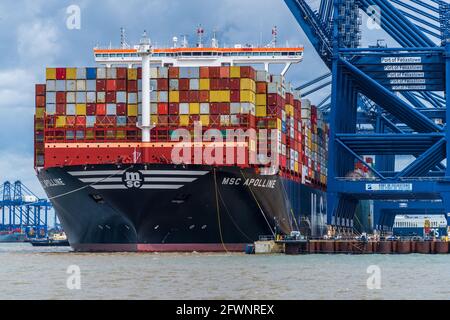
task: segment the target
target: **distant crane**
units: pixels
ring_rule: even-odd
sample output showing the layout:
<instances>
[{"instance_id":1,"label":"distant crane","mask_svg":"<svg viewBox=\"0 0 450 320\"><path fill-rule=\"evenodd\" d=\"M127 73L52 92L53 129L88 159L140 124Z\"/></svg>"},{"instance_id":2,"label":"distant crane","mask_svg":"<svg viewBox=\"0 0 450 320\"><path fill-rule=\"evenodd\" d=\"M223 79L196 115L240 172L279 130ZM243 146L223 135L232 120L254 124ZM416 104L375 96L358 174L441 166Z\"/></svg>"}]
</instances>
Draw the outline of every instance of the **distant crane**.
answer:
<instances>
[{"instance_id":1,"label":"distant crane","mask_svg":"<svg viewBox=\"0 0 450 320\"><path fill-rule=\"evenodd\" d=\"M43 237L47 236L48 224L48 213L52 208L52 204L46 199L39 198L28 188L20 181L16 181L13 183L6 181L0 187L0 193L2 197L0 200L0 209L1 213L0 220L0 231L5 231L20 230L26 233L30 237ZM55 228L59 227L55 216Z\"/></svg>"}]
</instances>

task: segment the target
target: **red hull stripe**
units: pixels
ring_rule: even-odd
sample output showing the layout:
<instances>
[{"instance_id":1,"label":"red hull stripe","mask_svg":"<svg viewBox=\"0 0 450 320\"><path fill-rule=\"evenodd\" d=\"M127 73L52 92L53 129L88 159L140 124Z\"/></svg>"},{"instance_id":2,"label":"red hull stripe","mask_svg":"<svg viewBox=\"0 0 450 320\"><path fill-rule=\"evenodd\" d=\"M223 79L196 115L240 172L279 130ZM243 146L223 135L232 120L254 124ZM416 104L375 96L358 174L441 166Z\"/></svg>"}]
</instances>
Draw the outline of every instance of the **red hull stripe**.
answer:
<instances>
[{"instance_id":1,"label":"red hull stripe","mask_svg":"<svg viewBox=\"0 0 450 320\"><path fill-rule=\"evenodd\" d=\"M177 244L116 244L112 243L104 244L70 244L75 251L94 252L191 252L195 251L200 252L223 252L227 251L234 252L243 252L246 245L241 243L235 244L208 243L199 243Z\"/></svg>"}]
</instances>

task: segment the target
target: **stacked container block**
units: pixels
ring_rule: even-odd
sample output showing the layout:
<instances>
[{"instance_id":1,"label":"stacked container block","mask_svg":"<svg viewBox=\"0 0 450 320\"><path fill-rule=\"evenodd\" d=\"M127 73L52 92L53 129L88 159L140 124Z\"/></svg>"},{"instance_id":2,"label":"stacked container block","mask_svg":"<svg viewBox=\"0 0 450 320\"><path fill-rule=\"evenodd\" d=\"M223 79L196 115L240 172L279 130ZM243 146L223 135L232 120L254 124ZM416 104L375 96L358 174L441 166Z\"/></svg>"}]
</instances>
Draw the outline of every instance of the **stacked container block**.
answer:
<instances>
[{"instance_id":1,"label":"stacked container block","mask_svg":"<svg viewBox=\"0 0 450 320\"><path fill-rule=\"evenodd\" d=\"M307 100L301 100L300 93L292 89L282 76L271 75L264 71L259 71L247 66L222 67L167 67L151 68L151 123L155 126L151 131L151 139L155 142L169 142L174 129L183 128L193 131L195 122L201 122L204 131L213 128L220 129L225 137L227 129L246 129L250 128L276 130L278 143L277 149L283 174L299 177L310 183L325 185L328 141L328 128L320 111ZM141 121L141 77L142 73L140 68L47 68L46 84L36 86L36 119L35 123L36 157L37 164L43 156L44 142L141 142L139 125Z\"/></svg>"}]
</instances>

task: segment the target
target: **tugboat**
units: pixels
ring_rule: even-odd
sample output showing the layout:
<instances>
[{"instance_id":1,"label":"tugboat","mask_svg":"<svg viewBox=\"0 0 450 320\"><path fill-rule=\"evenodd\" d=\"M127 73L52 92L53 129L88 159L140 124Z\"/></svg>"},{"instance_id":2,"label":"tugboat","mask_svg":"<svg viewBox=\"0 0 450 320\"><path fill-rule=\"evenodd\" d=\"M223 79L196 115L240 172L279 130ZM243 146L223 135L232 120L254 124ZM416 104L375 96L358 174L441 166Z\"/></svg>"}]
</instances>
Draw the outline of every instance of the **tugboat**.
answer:
<instances>
[{"instance_id":1,"label":"tugboat","mask_svg":"<svg viewBox=\"0 0 450 320\"><path fill-rule=\"evenodd\" d=\"M70 246L69 242L65 233L63 232L57 232L59 233L55 233L44 239L34 239L29 242L34 246L41 246L39 247L48 246Z\"/></svg>"}]
</instances>

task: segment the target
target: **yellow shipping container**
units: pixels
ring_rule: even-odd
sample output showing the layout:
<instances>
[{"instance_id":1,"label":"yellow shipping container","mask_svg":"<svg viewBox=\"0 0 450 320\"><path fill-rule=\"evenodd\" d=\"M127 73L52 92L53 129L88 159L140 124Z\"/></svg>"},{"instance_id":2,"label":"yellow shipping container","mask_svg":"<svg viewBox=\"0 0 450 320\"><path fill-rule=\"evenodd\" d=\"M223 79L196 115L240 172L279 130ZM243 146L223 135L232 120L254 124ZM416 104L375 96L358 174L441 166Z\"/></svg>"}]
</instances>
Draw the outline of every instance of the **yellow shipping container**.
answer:
<instances>
[{"instance_id":1,"label":"yellow shipping container","mask_svg":"<svg viewBox=\"0 0 450 320\"><path fill-rule=\"evenodd\" d=\"M189 113L192 114L199 114L200 112L200 104L198 103L190 103L189 106Z\"/></svg>"},{"instance_id":2,"label":"yellow shipping container","mask_svg":"<svg viewBox=\"0 0 450 320\"><path fill-rule=\"evenodd\" d=\"M137 80L137 69L130 69L129 67L128 72L128 80Z\"/></svg>"},{"instance_id":3,"label":"yellow shipping container","mask_svg":"<svg viewBox=\"0 0 450 320\"><path fill-rule=\"evenodd\" d=\"M256 92L256 84L254 80L253 79L243 78L241 79L240 80L240 89L243 90L249 90L255 92Z\"/></svg>"},{"instance_id":4,"label":"yellow shipping container","mask_svg":"<svg viewBox=\"0 0 450 320\"><path fill-rule=\"evenodd\" d=\"M299 172L299 166L298 162L295 162L294 165L294 170L295 172Z\"/></svg>"},{"instance_id":5,"label":"yellow shipping container","mask_svg":"<svg viewBox=\"0 0 450 320\"><path fill-rule=\"evenodd\" d=\"M77 69L75 68L66 68L66 79L69 80L73 80L77 78Z\"/></svg>"},{"instance_id":6,"label":"yellow shipping container","mask_svg":"<svg viewBox=\"0 0 450 320\"><path fill-rule=\"evenodd\" d=\"M90 130L86 131L86 139L91 140L95 139L94 138L94 131Z\"/></svg>"},{"instance_id":7,"label":"yellow shipping container","mask_svg":"<svg viewBox=\"0 0 450 320\"><path fill-rule=\"evenodd\" d=\"M37 109L36 107L36 113L35 111L36 118L41 119L44 117L45 109L46 108L42 108L38 107Z\"/></svg>"},{"instance_id":8,"label":"yellow shipping container","mask_svg":"<svg viewBox=\"0 0 450 320\"><path fill-rule=\"evenodd\" d=\"M86 115L86 104L76 104L76 115L80 115L81 116Z\"/></svg>"},{"instance_id":9,"label":"yellow shipping container","mask_svg":"<svg viewBox=\"0 0 450 320\"><path fill-rule=\"evenodd\" d=\"M56 68L47 68L46 71L46 79L49 80L56 80Z\"/></svg>"},{"instance_id":10,"label":"yellow shipping container","mask_svg":"<svg viewBox=\"0 0 450 320\"><path fill-rule=\"evenodd\" d=\"M277 119L277 129L282 130L282 120L281 119Z\"/></svg>"},{"instance_id":11,"label":"yellow shipping container","mask_svg":"<svg viewBox=\"0 0 450 320\"><path fill-rule=\"evenodd\" d=\"M285 108L287 115L292 116L294 116L294 107L291 105L287 104L286 103Z\"/></svg>"},{"instance_id":12,"label":"yellow shipping container","mask_svg":"<svg viewBox=\"0 0 450 320\"><path fill-rule=\"evenodd\" d=\"M129 104L127 108L127 115L130 116L137 116L138 114L138 106L135 104Z\"/></svg>"},{"instance_id":13,"label":"yellow shipping container","mask_svg":"<svg viewBox=\"0 0 450 320\"><path fill-rule=\"evenodd\" d=\"M169 102L174 103L179 103L179 91L170 91L169 94Z\"/></svg>"},{"instance_id":14,"label":"yellow shipping container","mask_svg":"<svg viewBox=\"0 0 450 320\"><path fill-rule=\"evenodd\" d=\"M265 94L256 94L256 105L259 106L266 106L267 104L267 95Z\"/></svg>"},{"instance_id":15,"label":"yellow shipping container","mask_svg":"<svg viewBox=\"0 0 450 320\"><path fill-rule=\"evenodd\" d=\"M66 120L65 116L57 116L56 118L55 125L57 128L61 128L65 126L66 124Z\"/></svg>"},{"instance_id":16,"label":"yellow shipping container","mask_svg":"<svg viewBox=\"0 0 450 320\"><path fill-rule=\"evenodd\" d=\"M201 90L209 90L210 88L210 79L200 79L199 88Z\"/></svg>"},{"instance_id":17,"label":"yellow shipping container","mask_svg":"<svg viewBox=\"0 0 450 320\"><path fill-rule=\"evenodd\" d=\"M230 69L230 78L240 78L240 67L238 66L231 66Z\"/></svg>"},{"instance_id":18,"label":"yellow shipping container","mask_svg":"<svg viewBox=\"0 0 450 320\"><path fill-rule=\"evenodd\" d=\"M266 106L256 106L256 116L259 117L266 117L267 115L267 110Z\"/></svg>"},{"instance_id":19,"label":"yellow shipping container","mask_svg":"<svg viewBox=\"0 0 450 320\"><path fill-rule=\"evenodd\" d=\"M180 126L188 126L189 124L189 115L180 115L180 120L179 118L180 124Z\"/></svg>"},{"instance_id":20,"label":"yellow shipping container","mask_svg":"<svg viewBox=\"0 0 450 320\"><path fill-rule=\"evenodd\" d=\"M123 130L118 130L116 134L116 138L119 139L125 139L126 137L126 132Z\"/></svg>"},{"instance_id":21,"label":"yellow shipping container","mask_svg":"<svg viewBox=\"0 0 450 320\"><path fill-rule=\"evenodd\" d=\"M200 120L203 126L207 126L209 125L210 117L209 115L200 115Z\"/></svg>"},{"instance_id":22,"label":"yellow shipping container","mask_svg":"<svg viewBox=\"0 0 450 320\"><path fill-rule=\"evenodd\" d=\"M151 121L150 119L151 124L158 124L158 116L156 115L151 115Z\"/></svg>"},{"instance_id":23,"label":"yellow shipping container","mask_svg":"<svg viewBox=\"0 0 450 320\"><path fill-rule=\"evenodd\" d=\"M219 90L215 91L210 91L210 102L230 102L230 91L228 90Z\"/></svg>"},{"instance_id":24,"label":"yellow shipping container","mask_svg":"<svg viewBox=\"0 0 450 320\"><path fill-rule=\"evenodd\" d=\"M243 102L247 102L251 103L256 104L256 95L253 91L247 90L241 90L240 93L240 101Z\"/></svg>"}]
</instances>

